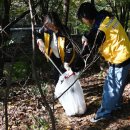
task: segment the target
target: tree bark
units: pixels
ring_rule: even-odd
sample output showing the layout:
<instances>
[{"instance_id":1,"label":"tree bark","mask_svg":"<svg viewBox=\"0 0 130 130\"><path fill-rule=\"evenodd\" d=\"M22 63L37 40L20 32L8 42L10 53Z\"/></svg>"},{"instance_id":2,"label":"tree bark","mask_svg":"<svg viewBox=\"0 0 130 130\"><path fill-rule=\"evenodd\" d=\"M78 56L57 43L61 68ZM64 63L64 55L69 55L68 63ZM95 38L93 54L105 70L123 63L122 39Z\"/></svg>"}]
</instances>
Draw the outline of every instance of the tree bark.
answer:
<instances>
[{"instance_id":1,"label":"tree bark","mask_svg":"<svg viewBox=\"0 0 130 130\"><path fill-rule=\"evenodd\" d=\"M91 0L91 2L95 7L95 0Z\"/></svg>"},{"instance_id":2,"label":"tree bark","mask_svg":"<svg viewBox=\"0 0 130 130\"><path fill-rule=\"evenodd\" d=\"M1 4L2 8L2 11L0 12L2 12L0 20L0 30L2 30L2 28L4 28L9 22L9 18L10 4L10 0L3 0ZM3 76L3 72L4 64L4 53L3 55L2 50L3 48L1 46L3 45L5 40L7 40L7 35L6 35L9 31L10 30L5 30L5 33L2 33L4 32L0 31L0 47L1 47L0 50L0 80Z\"/></svg>"},{"instance_id":3,"label":"tree bark","mask_svg":"<svg viewBox=\"0 0 130 130\"><path fill-rule=\"evenodd\" d=\"M66 0L62 1L64 2L64 7L63 8L65 16L64 17L64 23L67 27L68 18L69 12L69 6L70 0Z\"/></svg>"},{"instance_id":4,"label":"tree bark","mask_svg":"<svg viewBox=\"0 0 130 130\"><path fill-rule=\"evenodd\" d=\"M35 80L39 89L40 95L41 93L42 101L41 100L42 104L46 107L46 109L49 113L51 120L52 126L52 130L56 130L55 125L55 119L51 108L49 104L46 99L46 97L43 93L40 83L38 82L37 73L36 75L35 61L35 37L33 31L34 33L34 19L33 15L32 11L33 13L32 8L32 0L29 0L29 6L31 19L32 33L32 41L33 55L33 60L32 67Z\"/></svg>"}]
</instances>

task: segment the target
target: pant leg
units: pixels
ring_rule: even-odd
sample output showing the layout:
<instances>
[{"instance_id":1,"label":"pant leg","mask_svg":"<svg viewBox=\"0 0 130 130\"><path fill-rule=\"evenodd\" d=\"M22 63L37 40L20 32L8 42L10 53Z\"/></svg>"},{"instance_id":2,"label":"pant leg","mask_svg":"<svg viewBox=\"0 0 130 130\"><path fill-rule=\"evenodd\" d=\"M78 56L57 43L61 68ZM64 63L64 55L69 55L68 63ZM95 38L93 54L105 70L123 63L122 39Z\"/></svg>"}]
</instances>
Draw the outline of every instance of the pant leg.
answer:
<instances>
[{"instance_id":1,"label":"pant leg","mask_svg":"<svg viewBox=\"0 0 130 130\"><path fill-rule=\"evenodd\" d=\"M64 70L63 65L61 59L56 57L53 53L51 57L51 58L54 63L57 67L62 73L65 72L65 68ZM52 67L52 76L54 80L54 85L56 85L59 79L60 74L58 70L56 69L54 65Z\"/></svg>"},{"instance_id":2,"label":"pant leg","mask_svg":"<svg viewBox=\"0 0 130 130\"><path fill-rule=\"evenodd\" d=\"M128 73L130 68L130 64L126 65L128 66L123 67L123 68L122 72L123 70L122 75L122 85L121 83L122 87L120 89L119 94L119 98L116 105L117 107L122 105L123 97L123 95L124 89L128 82L127 83L128 77Z\"/></svg>"},{"instance_id":3,"label":"pant leg","mask_svg":"<svg viewBox=\"0 0 130 130\"><path fill-rule=\"evenodd\" d=\"M110 66L109 69L108 76L106 77L103 89L102 101L101 106L98 110L96 114L98 118L99 117L102 116L104 117L110 115L112 111L113 110L117 107L116 106L120 104L122 97L122 95L124 90L126 79L128 74L128 70L130 67L130 63L129 65L122 67L119 68L117 67Z\"/></svg>"},{"instance_id":4,"label":"pant leg","mask_svg":"<svg viewBox=\"0 0 130 130\"><path fill-rule=\"evenodd\" d=\"M85 63L83 59L80 55L76 53L75 59L73 61L70 66L72 70L72 71L77 72L81 71L85 66Z\"/></svg>"}]
</instances>

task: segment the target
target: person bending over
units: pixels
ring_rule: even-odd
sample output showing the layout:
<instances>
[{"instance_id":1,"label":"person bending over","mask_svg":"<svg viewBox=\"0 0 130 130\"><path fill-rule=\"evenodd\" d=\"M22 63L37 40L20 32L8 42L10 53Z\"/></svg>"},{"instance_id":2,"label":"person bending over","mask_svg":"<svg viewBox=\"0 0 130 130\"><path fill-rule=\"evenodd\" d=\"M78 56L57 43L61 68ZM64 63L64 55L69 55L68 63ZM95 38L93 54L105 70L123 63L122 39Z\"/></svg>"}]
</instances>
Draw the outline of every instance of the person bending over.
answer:
<instances>
[{"instance_id":1,"label":"person bending over","mask_svg":"<svg viewBox=\"0 0 130 130\"><path fill-rule=\"evenodd\" d=\"M92 122L96 122L100 120L106 119L110 119L113 115L111 114L113 110L116 110L122 106L122 96L127 79L128 71L130 68L130 42L127 35L119 21L118 22L117 18L107 11L103 10L99 11L98 12L94 5L88 2L86 2L81 4L77 12L77 16L80 21L85 24L91 26L89 33L85 34L84 35L82 39L82 43L86 45L86 46L90 44L92 45L96 44L97 49L97 53L98 53L110 64L107 77L106 77L103 89L102 100L100 108L96 111L95 117L90 120ZM85 52L87 50L84 50L84 54Z\"/></svg>"},{"instance_id":2,"label":"person bending over","mask_svg":"<svg viewBox=\"0 0 130 130\"><path fill-rule=\"evenodd\" d=\"M66 71L72 71L77 72L81 70L82 67L83 69L84 63L84 62L82 58L77 54L72 44L68 38L68 34L70 36L68 28L64 26L61 22L57 13L53 12L49 12L48 14L44 16L43 25L43 27L39 29L39 33L37 36L37 43L39 47L39 49L42 53L46 53L52 60L55 64L60 70L62 73ZM55 83L57 83L59 77L59 73L55 68L54 71ZM79 64L77 64L78 62L76 61L80 60Z\"/></svg>"}]
</instances>

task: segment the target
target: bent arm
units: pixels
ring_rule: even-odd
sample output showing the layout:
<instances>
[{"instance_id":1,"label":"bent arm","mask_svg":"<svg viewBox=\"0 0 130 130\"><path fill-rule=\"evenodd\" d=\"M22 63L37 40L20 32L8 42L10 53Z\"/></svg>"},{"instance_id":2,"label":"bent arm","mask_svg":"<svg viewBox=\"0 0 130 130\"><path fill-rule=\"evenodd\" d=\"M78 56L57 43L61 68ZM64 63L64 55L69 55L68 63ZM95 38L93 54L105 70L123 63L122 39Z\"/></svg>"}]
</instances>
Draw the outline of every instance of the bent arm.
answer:
<instances>
[{"instance_id":1,"label":"bent arm","mask_svg":"<svg viewBox=\"0 0 130 130\"><path fill-rule=\"evenodd\" d=\"M73 56L73 46L71 42L70 43L68 39L66 39L65 46L65 52L64 63L64 67L67 71L72 72L71 67L70 69L69 63L71 60Z\"/></svg>"},{"instance_id":2,"label":"bent arm","mask_svg":"<svg viewBox=\"0 0 130 130\"><path fill-rule=\"evenodd\" d=\"M82 55L89 54L94 45L95 45L95 49L94 49L97 53L98 49L105 40L106 37L104 32L99 30L94 30L92 29L88 34L84 34L82 41L83 46L84 48L82 50L82 54L81 52ZM84 44L85 42L85 46Z\"/></svg>"}]
</instances>

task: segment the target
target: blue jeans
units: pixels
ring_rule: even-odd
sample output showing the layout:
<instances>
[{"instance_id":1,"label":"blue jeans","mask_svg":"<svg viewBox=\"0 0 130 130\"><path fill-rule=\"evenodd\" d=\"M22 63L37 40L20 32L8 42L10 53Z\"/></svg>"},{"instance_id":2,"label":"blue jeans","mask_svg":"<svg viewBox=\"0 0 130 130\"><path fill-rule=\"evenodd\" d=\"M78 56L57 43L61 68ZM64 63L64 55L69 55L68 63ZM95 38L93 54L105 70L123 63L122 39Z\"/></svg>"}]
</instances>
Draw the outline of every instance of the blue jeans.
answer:
<instances>
[{"instance_id":1,"label":"blue jeans","mask_svg":"<svg viewBox=\"0 0 130 130\"><path fill-rule=\"evenodd\" d=\"M115 109L119 106L121 106L122 100L122 96L124 89L124 88L126 84L126 80L128 75L128 71L130 68L130 64L129 64L125 66L118 68L120 67L111 66L109 67L109 71L107 77L106 77L103 89L102 101L101 105L96 114L96 117L106 117L111 115L112 110L117 110Z\"/></svg>"}]
</instances>

